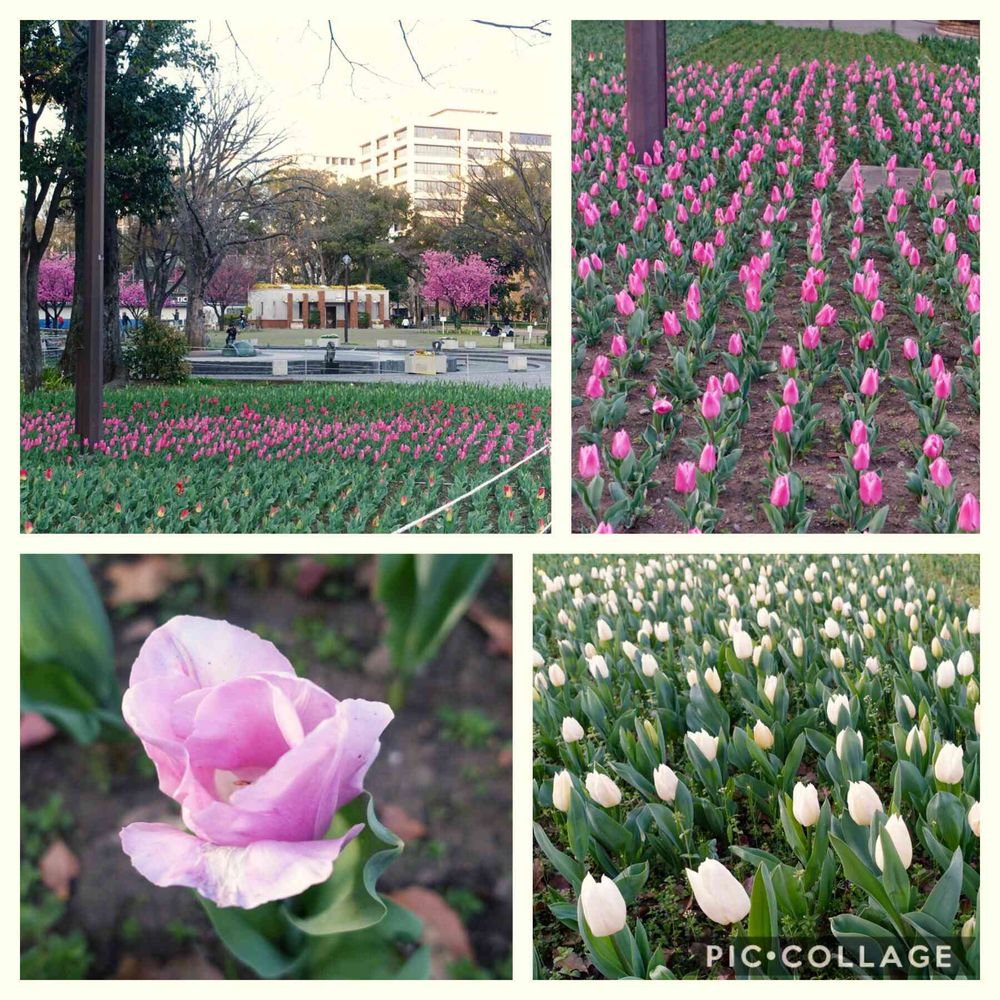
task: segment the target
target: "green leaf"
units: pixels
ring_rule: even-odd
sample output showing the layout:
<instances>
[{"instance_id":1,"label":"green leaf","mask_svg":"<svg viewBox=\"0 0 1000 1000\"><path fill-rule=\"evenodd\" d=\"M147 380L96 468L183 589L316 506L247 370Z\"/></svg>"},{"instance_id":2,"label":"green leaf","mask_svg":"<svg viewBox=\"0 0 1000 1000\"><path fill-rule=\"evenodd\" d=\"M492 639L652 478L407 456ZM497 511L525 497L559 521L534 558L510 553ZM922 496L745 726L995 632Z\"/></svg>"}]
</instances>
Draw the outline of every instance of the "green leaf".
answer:
<instances>
[{"instance_id":1,"label":"green leaf","mask_svg":"<svg viewBox=\"0 0 1000 1000\"><path fill-rule=\"evenodd\" d=\"M268 903L253 909L241 909L234 907L219 907L199 894L199 898L218 936L236 958L263 978L270 979L286 976L298 967L303 959L302 954L291 954L278 943L287 941L291 929L280 903Z\"/></svg>"},{"instance_id":2,"label":"green leaf","mask_svg":"<svg viewBox=\"0 0 1000 1000\"><path fill-rule=\"evenodd\" d=\"M898 933L905 936L906 928L900 914L879 878L875 876L849 845L838 837L831 835L830 840L841 862L845 877L851 882L866 892L881 905Z\"/></svg>"},{"instance_id":3,"label":"green leaf","mask_svg":"<svg viewBox=\"0 0 1000 1000\"><path fill-rule=\"evenodd\" d=\"M581 795L577 788L572 787L570 797L570 805L567 815L567 831L572 852L578 862L585 866L588 853L590 834L586 808Z\"/></svg>"},{"instance_id":4,"label":"green leaf","mask_svg":"<svg viewBox=\"0 0 1000 1000\"><path fill-rule=\"evenodd\" d=\"M375 593L385 607L388 622L385 640L394 666L405 677L413 676L435 653L450 633L477 593L493 562L492 555L434 554L385 554L379 557Z\"/></svg>"},{"instance_id":5,"label":"green leaf","mask_svg":"<svg viewBox=\"0 0 1000 1000\"><path fill-rule=\"evenodd\" d=\"M533 829L535 839L542 851L560 874L570 882L575 895L579 895L581 883L586 873L584 866L575 861L555 847L541 826L535 822Z\"/></svg>"},{"instance_id":6,"label":"green leaf","mask_svg":"<svg viewBox=\"0 0 1000 1000\"><path fill-rule=\"evenodd\" d=\"M956 849L946 871L938 881L922 906L920 912L929 916L945 927L951 927L959 908L963 877L963 857L960 849Z\"/></svg>"},{"instance_id":7,"label":"green leaf","mask_svg":"<svg viewBox=\"0 0 1000 1000\"><path fill-rule=\"evenodd\" d=\"M334 819L327 837L341 836L358 822L366 825L360 834L347 844L335 862L332 876L325 882L306 891L295 902L296 912L288 912L288 919L297 928L309 935L341 934L365 928L382 920L386 912L386 903L378 894L376 886L378 879L390 863L403 851L403 841L378 821L370 793L364 792L341 810Z\"/></svg>"}]
</instances>

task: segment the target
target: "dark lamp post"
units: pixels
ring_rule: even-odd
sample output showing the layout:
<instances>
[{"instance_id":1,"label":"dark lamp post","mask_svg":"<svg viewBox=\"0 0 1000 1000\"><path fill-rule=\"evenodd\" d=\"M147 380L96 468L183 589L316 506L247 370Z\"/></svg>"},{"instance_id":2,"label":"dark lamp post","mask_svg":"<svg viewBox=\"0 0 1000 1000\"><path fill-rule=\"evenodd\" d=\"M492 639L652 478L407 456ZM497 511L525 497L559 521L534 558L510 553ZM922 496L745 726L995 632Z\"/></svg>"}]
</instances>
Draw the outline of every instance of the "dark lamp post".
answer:
<instances>
[{"instance_id":1,"label":"dark lamp post","mask_svg":"<svg viewBox=\"0 0 1000 1000\"><path fill-rule=\"evenodd\" d=\"M344 340L345 344L349 343L349 303L348 299L349 289L349 271L352 259L348 253L342 256L342 262L344 266L345 309L345 322L344 326L345 330Z\"/></svg>"}]
</instances>

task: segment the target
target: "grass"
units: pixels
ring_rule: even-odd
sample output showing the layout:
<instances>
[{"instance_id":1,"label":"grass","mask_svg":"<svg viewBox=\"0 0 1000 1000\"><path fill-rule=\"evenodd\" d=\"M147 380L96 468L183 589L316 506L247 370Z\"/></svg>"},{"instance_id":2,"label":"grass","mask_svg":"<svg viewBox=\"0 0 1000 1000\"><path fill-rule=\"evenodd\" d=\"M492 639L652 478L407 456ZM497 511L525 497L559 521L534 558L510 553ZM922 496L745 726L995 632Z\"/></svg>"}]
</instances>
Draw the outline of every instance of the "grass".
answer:
<instances>
[{"instance_id":1,"label":"grass","mask_svg":"<svg viewBox=\"0 0 1000 1000\"><path fill-rule=\"evenodd\" d=\"M620 72L624 59L624 21L574 21L572 28L572 44L574 58L581 57L586 60L592 51L607 67ZM739 21L697 21L669 20L667 24L667 39L668 57L672 60L678 60L688 51L743 23Z\"/></svg>"}]
</instances>

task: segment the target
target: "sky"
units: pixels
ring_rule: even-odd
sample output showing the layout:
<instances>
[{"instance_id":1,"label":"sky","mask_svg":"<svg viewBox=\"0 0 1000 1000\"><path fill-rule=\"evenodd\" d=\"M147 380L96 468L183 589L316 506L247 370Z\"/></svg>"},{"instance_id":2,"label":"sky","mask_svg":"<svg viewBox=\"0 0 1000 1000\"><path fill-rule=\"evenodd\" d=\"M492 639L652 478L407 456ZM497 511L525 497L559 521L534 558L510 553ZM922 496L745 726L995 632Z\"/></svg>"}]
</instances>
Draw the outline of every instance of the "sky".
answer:
<instances>
[{"instance_id":1,"label":"sky","mask_svg":"<svg viewBox=\"0 0 1000 1000\"><path fill-rule=\"evenodd\" d=\"M551 84L553 47L544 36L478 25L468 20L411 18L403 20L412 51L429 83L423 82L409 54L398 22L389 18L356 20L335 18L332 23L337 42L350 59L369 67L352 69L336 49L330 57L328 22L290 18L279 21L195 21L197 34L212 45L225 78L236 75L266 98L271 119L290 136L282 152L327 155L357 155L358 145L398 116L427 113L462 100L462 106L482 107L517 116L514 126L527 130L552 131Z\"/></svg>"}]
</instances>

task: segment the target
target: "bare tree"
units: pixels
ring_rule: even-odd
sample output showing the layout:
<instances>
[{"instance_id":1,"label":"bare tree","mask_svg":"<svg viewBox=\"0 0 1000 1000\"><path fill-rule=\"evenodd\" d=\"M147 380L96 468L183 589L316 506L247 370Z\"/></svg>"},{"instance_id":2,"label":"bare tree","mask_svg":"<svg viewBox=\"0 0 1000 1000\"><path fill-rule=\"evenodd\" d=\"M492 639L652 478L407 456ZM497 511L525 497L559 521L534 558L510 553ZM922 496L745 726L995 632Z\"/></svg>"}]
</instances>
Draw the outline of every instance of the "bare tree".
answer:
<instances>
[{"instance_id":1,"label":"bare tree","mask_svg":"<svg viewBox=\"0 0 1000 1000\"><path fill-rule=\"evenodd\" d=\"M214 273L229 254L271 240L278 235L264 226L264 220L291 188L275 183L288 162L276 155L286 136L274 130L259 96L237 84L223 84L216 78L209 78L201 112L189 126L181 142L176 186L179 245L184 262L187 297L186 333L192 347L204 345L204 311L206 288Z\"/></svg>"},{"instance_id":2,"label":"bare tree","mask_svg":"<svg viewBox=\"0 0 1000 1000\"><path fill-rule=\"evenodd\" d=\"M488 164L474 164L467 177L465 210L461 225L466 231L510 245L513 255L520 257L536 280L546 304L551 300L551 160L548 153L511 145L503 157Z\"/></svg>"},{"instance_id":3,"label":"bare tree","mask_svg":"<svg viewBox=\"0 0 1000 1000\"><path fill-rule=\"evenodd\" d=\"M143 284L149 316L158 318L170 297L184 282L185 273L179 247L179 234L176 216L153 222L145 222L136 218L122 238L123 250L132 261L132 266Z\"/></svg>"}]
</instances>

